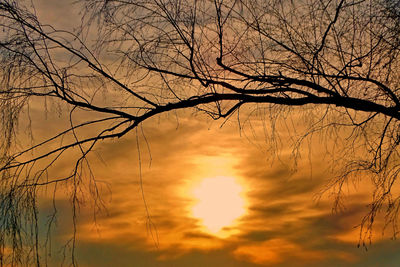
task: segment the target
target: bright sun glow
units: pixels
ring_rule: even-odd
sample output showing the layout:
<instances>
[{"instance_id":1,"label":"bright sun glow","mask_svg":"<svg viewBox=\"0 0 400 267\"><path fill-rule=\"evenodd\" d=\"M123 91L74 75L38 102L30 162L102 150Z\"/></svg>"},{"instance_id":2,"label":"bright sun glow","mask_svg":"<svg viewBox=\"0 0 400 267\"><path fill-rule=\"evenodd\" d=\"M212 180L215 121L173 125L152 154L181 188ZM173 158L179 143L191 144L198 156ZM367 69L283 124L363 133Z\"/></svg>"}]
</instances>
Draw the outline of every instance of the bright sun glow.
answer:
<instances>
[{"instance_id":1,"label":"bright sun glow","mask_svg":"<svg viewBox=\"0 0 400 267\"><path fill-rule=\"evenodd\" d=\"M216 177L203 179L199 185L194 188L193 192L194 196L198 201L192 210L193 216L202 220L203 225L211 232L216 234L224 227L232 225L237 218L243 215L245 211L244 200L241 195L243 190L242 186L237 183L234 178L220 176Z\"/></svg>"}]
</instances>

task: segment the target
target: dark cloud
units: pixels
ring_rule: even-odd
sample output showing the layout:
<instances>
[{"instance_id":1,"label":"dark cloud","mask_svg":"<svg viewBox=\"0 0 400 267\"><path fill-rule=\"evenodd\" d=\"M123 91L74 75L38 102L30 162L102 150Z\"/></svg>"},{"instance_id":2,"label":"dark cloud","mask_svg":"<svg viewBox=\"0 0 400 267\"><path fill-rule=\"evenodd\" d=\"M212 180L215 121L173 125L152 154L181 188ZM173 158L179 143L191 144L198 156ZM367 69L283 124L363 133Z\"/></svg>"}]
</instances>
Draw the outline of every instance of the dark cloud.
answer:
<instances>
[{"instance_id":1,"label":"dark cloud","mask_svg":"<svg viewBox=\"0 0 400 267\"><path fill-rule=\"evenodd\" d=\"M215 239L216 237L212 235L204 233L196 232L185 232L183 236L186 238L197 239Z\"/></svg>"},{"instance_id":2,"label":"dark cloud","mask_svg":"<svg viewBox=\"0 0 400 267\"><path fill-rule=\"evenodd\" d=\"M256 242L260 242L276 238L277 234L275 231L259 230L255 231L250 231L240 236L240 238L251 242L255 241Z\"/></svg>"},{"instance_id":3,"label":"dark cloud","mask_svg":"<svg viewBox=\"0 0 400 267\"><path fill-rule=\"evenodd\" d=\"M81 243L79 247L78 258L82 266L94 266L98 267L119 266L157 267L202 267L206 266L211 267L255 267L260 266L247 262L239 261L230 256L230 251L225 249L219 250L212 250L207 252L195 250L190 251L177 257L169 258L163 258L161 253L156 250L150 251L145 251L134 249L130 249L124 246L119 245L115 243L105 243L101 244L95 243ZM173 254L174 250L169 253Z\"/></svg>"},{"instance_id":4,"label":"dark cloud","mask_svg":"<svg viewBox=\"0 0 400 267\"><path fill-rule=\"evenodd\" d=\"M249 210L255 212L260 213L260 215L264 217L268 217L285 214L290 214L295 212L294 208L292 203L280 203L278 204L262 204L251 206L250 206Z\"/></svg>"}]
</instances>

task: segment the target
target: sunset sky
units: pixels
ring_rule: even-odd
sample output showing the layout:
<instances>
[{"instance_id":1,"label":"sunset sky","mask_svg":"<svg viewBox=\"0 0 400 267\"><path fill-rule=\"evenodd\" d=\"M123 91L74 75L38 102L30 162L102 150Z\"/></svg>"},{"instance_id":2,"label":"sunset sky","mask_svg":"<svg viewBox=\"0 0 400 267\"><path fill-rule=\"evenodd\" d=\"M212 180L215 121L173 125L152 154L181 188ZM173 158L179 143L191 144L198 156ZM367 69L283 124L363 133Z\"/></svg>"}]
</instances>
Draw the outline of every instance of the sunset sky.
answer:
<instances>
[{"instance_id":1,"label":"sunset sky","mask_svg":"<svg viewBox=\"0 0 400 267\"><path fill-rule=\"evenodd\" d=\"M232 118L226 122L213 120L205 115L193 110L164 114L147 121L139 128L121 139L99 143L90 156L93 173L98 185L105 208L93 215L93 201L90 196L82 203L77 223L77 261L83 267L130 266L218 267L300 266L396 266L400 261L400 242L392 239L392 229L382 230L382 220L378 218L372 238L372 244L358 248L360 230L358 226L368 209L367 205L371 199L371 188L363 181L346 185L343 209L333 211L334 195L329 190L322 194L333 177L330 166L332 157L326 155L332 141L326 136L316 134L300 148L301 153L296 163L291 150L292 137L301 135L304 118L300 109L293 109L287 122L294 123L298 133L288 133L284 123L277 125L275 140L268 119L262 115L264 111L261 106L258 112L253 105L239 120ZM49 266L60 266L62 259L62 247L72 237L71 209L67 195L69 189L59 186L56 201L58 213L57 225L52 232L52 245ZM60 27L70 28L79 25L79 10L70 1L34 0L40 21ZM39 99L30 112L33 118L32 127L35 138L39 139L53 130L62 128L66 117L50 112L45 115L41 108L42 103ZM42 193L41 206L41 219L44 223L52 210L52 194L51 190ZM62 173L68 166L68 158L64 163L56 166L53 174ZM64 262L69 263L68 255Z\"/></svg>"},{"instance_id":2,"label":"sunset sky","mask_svg":"<svg viewBox=\"0 0 400 267\"><path fill-rule=\"evenodd\" d=\"M108 186L103 188L103 197L107 211L99 215L95 224L90 204L81 210L81 215L78 221L78 259L82 266L309 266L395 266L400 259L397 253L399 242L390 240L391 233L388 229L385 236L379 231L374 233L373 242L367 249L357 248L359 229L355 228L360 222L366 210L366 205L369 198L368 191L362 192L362 185L356 194L353 185L349 185L344 210L332 214L333 197L328 193L319 198L320 193L328 182L330 173L326 171L323 157L319 157L316 151L311 164L307 158L300 160L295 173L291 171L291 158L283 153L279 159L272 160L272 156L262 148L267 146L262 130L254 131L258 136L248 136L250 131L244 130L241 135L235 121L229 122L221 128L219 123L211 123L203 117L180 114L179 125L174 117L163 117L144 125L144 129L151 153L149 154L144 140L140 138L143 190L151 222L149 223L141 190L138 166L138 153L135 134L115 142L100 145L96 150L104 163L95 158L91 163L97 180L106 182ZM60 200L56 203L61 207L57 230L52 235L61 243L70 237L68 204ZM203 217L196 217L194 210L199 201L199 197L210 179L215 180L210 195L217 189L220 198L213 198L208 211L203 212ZM219 231L203 224L214 216L223 221L237 210L239 204L244 208L238 211L236 220ZM232 195L240 196L243 200L237 204L234 197L231 205L224 200ZM237 184L232 189L232 180ZM241 188L239 195L237 187Z\"/></svg>"}]
</instances>

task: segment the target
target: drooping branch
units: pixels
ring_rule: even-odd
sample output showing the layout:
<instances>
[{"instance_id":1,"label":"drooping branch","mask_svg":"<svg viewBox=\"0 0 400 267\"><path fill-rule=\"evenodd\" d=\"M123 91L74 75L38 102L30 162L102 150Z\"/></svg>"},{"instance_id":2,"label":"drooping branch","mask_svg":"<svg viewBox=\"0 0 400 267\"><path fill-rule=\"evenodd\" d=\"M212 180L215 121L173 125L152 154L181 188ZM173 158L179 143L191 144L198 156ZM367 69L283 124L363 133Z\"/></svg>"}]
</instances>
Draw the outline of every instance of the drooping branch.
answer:
<instances>
[{"instance_id":1,"label":"drooping branch","mask_svg":"<svg viewBox=\"0 0 400 267\"><path fill-rule=\"evenodd\" d=\"M279 112L279 107L285 106L303 110L309 107L323 107L325 112L307 127L307 133L298 140L326 128L343 126L351 129L349 149L364 149L359 159L349 151L349 162L333 184L340 196L344 184L351 175L368 173L376 186L371 205L371 211L362 222L369 230L377 213L388 205L388 215L393 223L396 219L400 198L391 195L400 170L398 147L400 138L398 133L400 116L399 31L397 7L380 0L366 1L244 1L211 1L193 0L174 5L174 1L154 0L128 1L82 0L86 12L82 20L82 30L75 32L55 29L51 26L41 24L33 11L23 5L23 1L3 0L0 4L0 65L0 101L2 125L1 131L0 190L0 231L0 251L4 251L11 241L14 251L11 258L14 262L22 252L24 241L22 228L25 214L34 222L37 215L36 197L39 188L59 183L71 184L74 217L79 201L77 187L81 186L85 165L91 175L88 156L95 146L102 141L121 138L148 120L169 112L192 109L205 112L214 119L227 118L245 106L265 106L271 114ZM68 113L67 124L55 134L29 146L21 148L16 147L17 123L24 110L42 99L62 106ZM48 179L47 173L69 150L79 153L69 175ZM98 43L91 44L85 33L93 32L95 27L97 31ZM345 114L336 121L326 123L326 117L333 114ZM39 266L38 239L33 244L36 249L35 264ZM84 121L74 123L75 116ZM293 149L297 150L300 145L296 143ZM0 252L0 263L4 256Z\"/></svg>"}]
</instances>

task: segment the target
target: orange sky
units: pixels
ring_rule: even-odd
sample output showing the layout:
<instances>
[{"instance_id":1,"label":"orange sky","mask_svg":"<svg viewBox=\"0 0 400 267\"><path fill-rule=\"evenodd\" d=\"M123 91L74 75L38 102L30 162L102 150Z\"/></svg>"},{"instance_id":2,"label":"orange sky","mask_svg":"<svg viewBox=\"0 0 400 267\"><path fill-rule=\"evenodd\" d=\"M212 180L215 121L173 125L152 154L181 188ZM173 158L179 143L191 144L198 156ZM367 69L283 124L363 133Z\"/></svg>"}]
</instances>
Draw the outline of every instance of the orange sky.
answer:
<instances>
[{"instance_id":1,"label":"orange sky","mask_svg":"<svg viewBox=\"0 0 400 267\"><path fill-rule=\"evenodd\" d=\"M203 115L195 115L188 112L181 112L177 115L170 113L145 122L142 128L119 140L99 144L91 156L91 165L99 185L106 210L96 215L95 222L90 197L81 208L78 223L78 239L77 258L80 266L177 266L219 266L395 266L400 261L399 242L391 240L390 230L383 237L379 229L379 223L368 251L358 247L358 225L366 211L366 205L370 197L367 187L349 185L344 209L332 214L333 198L329 193L317 198L331 177L325 157L324 137L317 136L310 142L311 152L305 150L294 169L288 137L282 125L280 129L280 155L269 149L271 137L267 121L264 125L260 116L254 116L248 121L243 120L242 131L234 118L222 126L222 121L215 122ZM241 188L239 194L243 205L238 218L219 232L211 231L204 224L205 218L196 217L193 208L202 201L196 193L204 178L227 177ZM58 226L52 233L53 245L50 266L59 266L62 258L58 250L71 235L70 207L64 194L68 189L60 188L56 203L58 208ZM61 26L72 26L77 12L68 1L39 0L35 2L41 19ZM46 119L41 111L32 109L35 119L32 126L36 137L40 139L50 128L57 129L64 123L62 118L48 114ZM240 203L233 200L219 204L218 198L214 198L216 211L222 214L232 208L229 203ZM41 205L43 220L51 210L51 195L44 196ZM221 200L227 198L232 187L225 184L219 188ZM57 166L54 175L68 167L66 163ZM296 122L301 115L295 109L293 117ZM142 176L139 175L139 150Z\"/></svg>"},{"instance_id":2,"label":"orange sky","mask_svg":"<svg viewBox=\"0 0 400 267\"><path fill-rule=\"evenodd\" d=\"M140 186L138 152L135 132L120 140L100 144L90 158L107 210L97 214L95 223L90 198L81 208L78 223L78 261L83 266L212 266L391 266L400 259L397 253L398 242L390 240L390 230L383 237L380 232L374 233L373 243L368 250L357 248L358 232L355 228L366 211L365 206L369 197L368 192L356 191L349 185L344 211L332 214L333 198L328 193L319 198L319 194L328 181L330 173L326 169L322 152L314 150L311 162L306 157L298 162L296 173L291 170L293 162L289 154L284 152L277 158L268 151L264 133L259 127L257 117L253 118L253 131L248 124L240 133L236 121L228 122L220 129L220 122L210 122L206 116L179 113L178 117L163 115L144 124L143 131L149 145L148 149L142 134L138 134L141 154L143 190L151 222L148 217ZM221 232L215 233L203 225L202 218L193 217L193 208L198 200L194 192L204 178L211 178L219 176L233 177L243 189L241 194L245 203L245 213ZM53 249L71 237L70 210L68 200L63 200L61 192L56 204L59 210L58 226L53 233ZM223 215L231 206L221 199L221 204L214 197L215 205ZM50 201L43 201L43 215L51 210ZM53 252L52 262L59 262L59 255ZM47 118L48 123L57 124L57 118ZM220 188L221 198L225 196L227 188ZM45 125L46 119L37 123ZM64 190L60 185L59 192Z\"/></svg>"}]
</instances>

